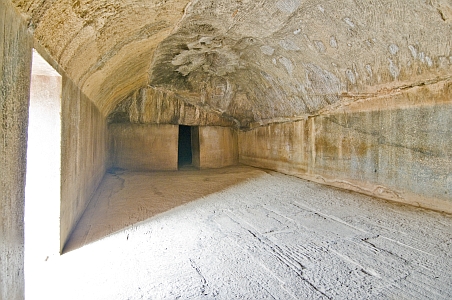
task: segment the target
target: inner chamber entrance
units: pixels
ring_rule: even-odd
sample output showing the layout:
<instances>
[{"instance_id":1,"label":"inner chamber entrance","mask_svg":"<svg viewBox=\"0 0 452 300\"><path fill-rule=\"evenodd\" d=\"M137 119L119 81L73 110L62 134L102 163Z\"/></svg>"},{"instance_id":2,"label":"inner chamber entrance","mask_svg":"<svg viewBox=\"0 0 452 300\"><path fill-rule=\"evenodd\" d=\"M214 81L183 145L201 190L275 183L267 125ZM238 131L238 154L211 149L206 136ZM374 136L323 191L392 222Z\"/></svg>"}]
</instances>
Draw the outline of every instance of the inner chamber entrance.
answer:
<instances>
[{"instance_id":1,"label":"inner chamber entrance","mask_svg":"<svg viewBox=\"0 0 452 300\"><path fill-rule=\"evenodd\" d=\"M178 150L178 168L190 166L199 167L199 159L196 157L199 156L199 148L198 127L189 126L183 125L179 125Z\"/></svg>"}]
</instances>

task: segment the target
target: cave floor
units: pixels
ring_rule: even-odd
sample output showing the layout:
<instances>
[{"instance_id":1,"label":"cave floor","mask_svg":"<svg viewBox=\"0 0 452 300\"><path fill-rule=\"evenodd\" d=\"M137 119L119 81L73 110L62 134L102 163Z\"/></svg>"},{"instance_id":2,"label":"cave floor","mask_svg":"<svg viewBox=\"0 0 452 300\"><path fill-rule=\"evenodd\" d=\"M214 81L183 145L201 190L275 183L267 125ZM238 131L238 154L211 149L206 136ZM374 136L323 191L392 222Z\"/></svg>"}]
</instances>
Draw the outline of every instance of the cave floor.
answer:
<instances>
[{"instance_id":1,"label":"cave floor","mask_svg":"<svg viewBox=\"0 0 452 300\"><path fill-rule=\"evenodd\" d=\"M74 232L62 256L53 257L41 263L37 279L27 283L27 296L31 299L452 299L452 216L405 205L397 204L321 185L278 173L242 166L214 170L184 170L176 172L143 173L120 171L107 173L101 185Z\"/></svg>"}]
</instances>

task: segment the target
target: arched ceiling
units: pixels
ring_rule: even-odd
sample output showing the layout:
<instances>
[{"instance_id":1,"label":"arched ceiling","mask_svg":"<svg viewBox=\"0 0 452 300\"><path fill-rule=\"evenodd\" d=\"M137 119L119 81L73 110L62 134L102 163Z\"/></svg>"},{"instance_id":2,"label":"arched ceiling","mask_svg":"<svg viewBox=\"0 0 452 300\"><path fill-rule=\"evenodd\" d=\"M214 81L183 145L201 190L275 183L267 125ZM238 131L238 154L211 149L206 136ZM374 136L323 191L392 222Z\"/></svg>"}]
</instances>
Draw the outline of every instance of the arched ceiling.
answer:
<instances>
[{"instance_id":1,"label":"arched ceiling","mask_svg":"<svg viewBox=\"0 0 452 300\"><path fill-rule=\"evenodd\" d=\"M68 75L99 108L105 114L112 110L117 103L132 91L148 83L148 74L151 61L155 50L159 43L168 36L183 16L188 0L51 0L14 0L12 1L28 20L30 29L41 45L47 49L52 57L58 62Z\"/></svg>"},{"instance_id":2,"label":"arched ceiling","mask_svg":"<svg viewBox=\"0 0 452 300\"><path fill-rule=\"evenodd\" d=\"M441 80L452 75L452 3L448 0L346 0L342 1L284 0L150 0L55 1L47 0L23 1L15 0L15 4L27 18L37 40L42 44L106 116L128 95L145 86L170 91L188 103L234 118L242 127L254 122L264 123L282 119L298 118L317 113L326 107L337 104L351 95L375 94L390 89L422 84L433 79Z\"/></svg>"}]
</instances>

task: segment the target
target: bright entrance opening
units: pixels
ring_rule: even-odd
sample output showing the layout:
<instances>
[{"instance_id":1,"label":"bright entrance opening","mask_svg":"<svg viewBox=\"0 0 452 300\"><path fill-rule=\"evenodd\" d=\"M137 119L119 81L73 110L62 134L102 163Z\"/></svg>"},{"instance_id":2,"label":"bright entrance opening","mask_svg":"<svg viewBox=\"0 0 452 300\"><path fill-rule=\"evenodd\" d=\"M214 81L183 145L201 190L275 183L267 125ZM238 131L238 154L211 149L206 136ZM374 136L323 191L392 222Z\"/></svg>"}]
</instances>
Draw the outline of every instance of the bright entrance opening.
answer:
<instances>
[{"instance_id":1,"label":"bright entrance opening","mask_svg":"<svg viewBox=\"0 0 452 300\"><path fill-rule=\"evenodd\" d=\"M42 266L55 256L59 255L60 244L59 240L60 230L60 191L61 181L60 177L61 155L61 109L62 77L33 49L33 58L30 94L27 157L27 167L25 197L25 279L26 285L25 292L27 298L32 298L34 288L34 283L39 282L35 279L44 276L41 272Z\"/></svg>"}]
</instances>

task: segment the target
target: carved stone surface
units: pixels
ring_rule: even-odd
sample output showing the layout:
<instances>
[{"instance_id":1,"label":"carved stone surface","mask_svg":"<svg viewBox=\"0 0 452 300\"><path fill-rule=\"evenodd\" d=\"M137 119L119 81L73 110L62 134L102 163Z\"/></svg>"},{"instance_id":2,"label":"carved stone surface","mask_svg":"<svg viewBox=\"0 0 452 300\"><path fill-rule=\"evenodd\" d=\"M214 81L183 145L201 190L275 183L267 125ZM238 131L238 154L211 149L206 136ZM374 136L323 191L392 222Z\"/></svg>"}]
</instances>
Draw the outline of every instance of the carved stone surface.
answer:
<instances>
[{"instance_id":1,"label":"carved stone surface","mask_svg":"<svg viewBox=\"0 0 452 300\"><path fill-rule=\"evenodd\" d=\"M48 50L50 54L62 67L87 96L94 101L104 115L108 114L114 107L116 103L140 87L147 84L148 70L155 49L159 42L168 36L176 24L182 17L188 0L160 0L144 1L138 0L68 1L11 0L27 20L29 28L33 33L38 42Z\"/></svg>"},{"instance_id":2,"label":"carved stone surface","mask_svg":"<svg viewBox=\"0 0 452 300\"><path fill-rule=\"evenodd\" d=\"M127 124L112 124L109 126L110 142L110 151L111 165L115 168L120 168L138 171L161 170L177 170L178 166L178 126L174 125L139 125Z\"/></svg>"},{"instance_id":3,"label":"carved stone surface","mask_svg":"<svg viewBox=\"0 0 452 300\"><path fill-rule=\"evenodd\" d=\"M428 78L451 72L451 62L450 35L443 34L451 31L451 18L444 15L451 13L450 2L440 1L430 5L422 1L384 1L370 4L366 1L308 1L282 0L277 1L193 1L175 32L163 41L156 51L150 74L150 85L163 86L185 96L193 104L200 103L224 111L245 127L251 122L265 122L282 117L287 118L314 114L323 108L342 100L342 94L353 93L366 93L406 82L410 83L417 77Z\"/></svg>"},{"instance_id":4,"label":"carved stone surface","mask_svg":"<svg viewBox=\"0 0 452 300\"><path fill-rule=\"evenodd\" d=\"M167 172L119 172L107 174L68 244L68 251L77 249L43 265L41 272L35 275L43 281L32 294L39 299L59 299L63 293L66 300L93 299L177 299L396 299L405 298L445 300L452 298L452 262L451 258L452 216L409 206L386 202L277 173L244 166L237 166L218 170Z\"/></svg>"},{"instance_id":5,"label":"carved stone surface","mask_svg":"<svg viewBox=\"0 0 452 300\"><path fill-rule=\"evenodd\" d=\"M28 97L30 90L31 59L32 55L31 47L32 43L32 38L27 31L26 23L21 20L11 4L0 1L0 34L2 42L0 46L0 190L0 299L23 299L24 295L24 214L26 166L28 107Z\"/></svg>"},{"instance_id":6,"label":"carved stone surface","mask_svg":"<svg viewBox=\"0 0 452 300\"><path fill-rule=\"evenodd\" d=\"M61 247L82 215L108 166L108 125L141 127L189 125L207 127L197 132L221 144L204 144L209 151L205 156L209 166L233 163L237 160L236 145L241 163L268 168L391 199L451 212L452 202L451 154L452 6L450 0L382 0L378 1L356 0L333 1L321 0L216 0L98 0L0 0L0 70L1 138L0 142L1 174L0 299L23 299L23 218L26 135L32 46L62 75ZM134 148L150 137L145 134L133 141Z\"/></svg>"},{"instance_id":7,"label":"carved stone surface","mask_svg":"<svg viewBox=\"0 0 452 300\"><path fill-rule=\"evenodd\" d=\"M39 43L43 45L105 115L111 113L120 102L133 93L149 85L174 92L179 99L208 111L215 111L235 120L239 127L247 127L252 123L265 124L284 118L297 118L314 114L324 108L342 101L343 95L369 93L449 75L452 67L451 38L452 5L446 0L430 1L388 0L376 2L346 0L341 2L288 0L270 1L231 0L219 1L204 0L192 1L125 1L114 0L96 1L12 1L28 19L29 25Z\"/></svg>"},{"instance_id":8,"label":"carved stone surface","mask_svg":"<svg viewBox=\"0 0 452 300\"><path fill-rule=\"evenodd\" d=\"M180 124L193 126L198 125L213 125L231 127L237 126L233 119L229 117L222 116L222 114L216 111L210 111L206 109L186 103L173 93L151 88L143 88L133 93L118 104L114 111L109 114L108 119L109 123L119 123L148 124L171 124L176 125Z\"/></svg>"},{"instance_id":9,"label":"carved stone surface","mask_svg":"<svg viewBox=\"0 0 452 300\"><path fill-rule=\"evenodd\" d=\"M452 213L452 154L451 150L452 106L451 102L452 82L438 82L430 86L415 87L390 95L367 98L337 109L332 113L325 113L305 120L268 125L239 133L240 163L277 170L319 182L329 184L388 199Z\"/></svg>"},{"instance_id":10,"label":"carved stone surface","mask_svg":"<svg viewBox=\"0 0 452 300\"><path fill-rule=\"evenodd\" d=\"M135 171L178 170L178 140L179 126L166 124L145 124L115 123L109 125L110 151L110 164L113 169L117 168ZM192 161L189 165L198 169L219 168L237 164L238 160L238 147L237 142L238 138L237 131L231 127L213 126L194 126L191 139L192 147Z\"/></svg>"}]
</instances>

